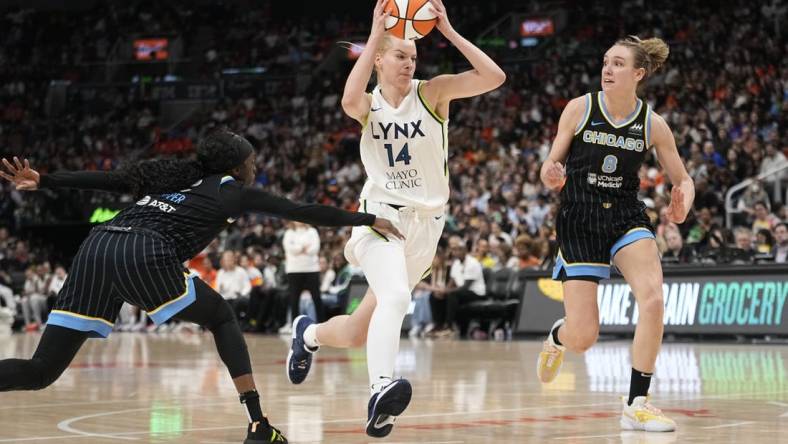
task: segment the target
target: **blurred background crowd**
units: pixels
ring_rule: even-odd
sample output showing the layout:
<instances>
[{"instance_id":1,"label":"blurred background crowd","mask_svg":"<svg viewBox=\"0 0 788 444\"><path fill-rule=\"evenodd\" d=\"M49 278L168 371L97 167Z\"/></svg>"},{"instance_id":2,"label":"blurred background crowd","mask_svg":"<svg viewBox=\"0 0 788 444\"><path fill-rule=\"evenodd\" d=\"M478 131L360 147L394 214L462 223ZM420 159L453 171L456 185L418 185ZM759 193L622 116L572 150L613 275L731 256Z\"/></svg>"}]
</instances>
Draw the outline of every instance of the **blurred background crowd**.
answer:
<instances>
[{"instance_id":1,"label":"blurred background crowd","mask_svg":"<svg viewBox=\"0 0 788 444\"><path fill-rule=\"evenodd\" d=\"M511 2L496 0L482 3L458 0L449 4L449 16L456 28L492 55L508 73L507 83L491 94L451 103L449 139L451 195L444 238L433 269L438 271L420 289L433 303L465 279L452 271L452 263L479 262L484 280L500 270L551 269L555 254L554 227L558 195L543 189L538 171L550 148L562 108L572 98L598 89L602 53L618 38L631 34L662 37L672 50L665 68L651 79L641 96L671 125L681 155L696 186L695 206L686 222L676 227L664 215L671 184L653 157L641 168L641 196L655 225L664 264L749 264L788 261L788 235L786 199L788 136L784 130L788 104L788 40L781 24L786 12L781 4L726 0L718 4L669 0L652 5L642 1L602 1L581 10L563 1L523 3L518 14L553 16L561 32L535 43L505 37L492 28L511 14ZM272 2L220 2L100 2L68 12L0 6L0 139L1 156L24 156L43 173L61 170L113 170L123 163L158 156L189 156L200 136L219 124L245 135L258 150L256 186L295 199L354 209L365 178L358 153L360 125L344 115L338 102L354 56L340 41L364 43L371 13L364 6L346 11L294 10ZM189 265L233 303L249 331L277 331L299 310L321 317L347 310L347 288L354 271L341 254L350 229L306 228L254 213L241 218ZM83 191L21 193L0 182L0 304L13 309L30 330L45 321L46 310L66 275L74 245L53 239L52 233L85 233L96 211L114 211L133 201L133 197ZM468 69L460 54L435 31L419 42L418 78ZM156 35L167 36L169 59L152 64L133 59L132 39ZM288 287L293 273L310 273L311 299ZM118 325L126 329L146 329L144 315L129 309ZM437 332L447 323L424 318ZM741 187L726 203L727 192Z\"/></svg>"}]
</instances>

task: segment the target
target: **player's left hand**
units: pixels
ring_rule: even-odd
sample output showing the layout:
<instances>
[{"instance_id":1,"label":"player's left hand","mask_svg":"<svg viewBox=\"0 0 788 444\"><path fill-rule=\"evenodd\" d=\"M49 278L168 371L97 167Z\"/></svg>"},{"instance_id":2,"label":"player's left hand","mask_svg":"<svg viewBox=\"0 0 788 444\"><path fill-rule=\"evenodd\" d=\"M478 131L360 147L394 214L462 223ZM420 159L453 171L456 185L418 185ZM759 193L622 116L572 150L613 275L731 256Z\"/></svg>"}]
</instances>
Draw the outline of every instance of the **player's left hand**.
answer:
<instances>
[{"instance_id":1,"label":"player's left hand","mask_svg":"<svg viewBox=\"0 0 788 444\"><path fill-rule=\"evenodd\" d=\"M14 163L9 162L9 161L3 157L2 162L5 167L7 172L0 169L0 177L1 177L15 184L17 189L29 191L38 189L40 181L40 176L38 172L31 168L27 159L20 161L18 157L13 158Z\"/></svg>"},{"instance_id":2,"label":"player's left hand","mask_svg":"<svg viewBox=\"0 0 788 444\"><path fill-rule=\"evenodd\" d=\"M452 30L453 28L447 16L446 8L441 0L429 0L432 7L433 11L437 18L436 27L442 34L446 35L447 32Z\"/></svg>"},{"instance_id":3,"label":"player's left hand","mask_svg":"<svg viewBox=\"0 0 788 444\"><path fill-rule=\"evenodd\" d=\"M669 219L672 223L680 224L685 222L688 211L684 203L684 194L679 186L673 186L671 193L671 200L667 210Z\"/></svg>"}]
</instances>

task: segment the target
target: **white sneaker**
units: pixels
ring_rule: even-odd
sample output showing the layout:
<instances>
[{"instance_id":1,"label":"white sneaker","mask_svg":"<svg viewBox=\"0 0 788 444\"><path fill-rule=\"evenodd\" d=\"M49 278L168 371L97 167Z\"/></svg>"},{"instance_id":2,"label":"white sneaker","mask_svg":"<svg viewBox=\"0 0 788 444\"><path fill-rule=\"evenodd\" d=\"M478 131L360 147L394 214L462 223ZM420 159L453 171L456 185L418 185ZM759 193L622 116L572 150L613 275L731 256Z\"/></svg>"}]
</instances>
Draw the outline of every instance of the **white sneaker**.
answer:
<instances>
[{"instance_id":1,"label":"white sneaker","mask_svg":"<svg viewBox=\"0 0 788 444\"><path fill-rule=\"evenodd\" d=\"M664 415L661 410L650 404L647 396L641 396L637 397L633 400L632 405L627 405L628 396L622 397L623 410L620 422L622 429L627 430L637 430L651 432L670 432L676 430L676 423L672 420Z\"/></svg>"},{"instance_id":2,"label":"white sneaker","mask_svg":"<svg viewBox=\"0 0 788 444\"><path fill-rule=\"evenodd\" d=\"M278 331L279 334L282 335L290 335L292 332L292 328L290 324L286 324L285 326L281 327Z\"/></svg>"}]
</instances>

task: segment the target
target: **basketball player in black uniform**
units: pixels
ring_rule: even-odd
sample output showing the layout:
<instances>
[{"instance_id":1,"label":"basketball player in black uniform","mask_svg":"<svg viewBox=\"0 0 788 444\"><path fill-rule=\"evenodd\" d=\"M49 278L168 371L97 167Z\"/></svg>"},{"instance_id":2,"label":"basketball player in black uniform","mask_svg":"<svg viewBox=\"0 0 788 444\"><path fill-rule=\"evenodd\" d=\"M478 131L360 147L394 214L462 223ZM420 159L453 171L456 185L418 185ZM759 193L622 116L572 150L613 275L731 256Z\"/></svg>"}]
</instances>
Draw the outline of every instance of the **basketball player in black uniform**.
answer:
<instances>
[{"instance_id":1,"label":"basketball player in black uniform","mask_svg":"<svg viewBox=\"0 0 788 444\"><path fill-rule=\"evenodd\" d=\"M651 431L673 431L676 424L648 402L647 395L663 333L662 271L652 226L645 212L645 206L637 197L640 182L638 172L650 148L655 147L657 157L673 184L669 212L672 222L683 223L694 198L694 186L679 156L672 133L664 119L652 111L650 106L637 97L637 87L665 62L670 51L663 41L655 38L643 40L633 36L614 44L604 55L601 91L573 99L563 111L552 149L541 170L542 181L549 189L561 189L561 203L556 224L559 250L552 278L562 281L566 317L555 322L539 356L537 372L541 382L550 382L558 375L565 348L581 354L595 343L599 329L597 290L599 280L608 278L611 258L629 284L638 304L639 316L632 349L632 377L629 397L623 400L622 428Z\"/></svg>"},{"instance_id":2,"label":"basketball player in black uniform","mask_svg":"<svg viewBox=\"0 0 788 444\"><path fill-rule=\"evenodd\" d=\"M141 162L114 172L68 172L40 175L25 161L3 159L7 172L0 172L0 176L12 182L21 190L67 187L133 193L139 199L105 224L95 227L80 247L32 359L8 359L0 361L0 391L43 389L55 381L66 368L88 337L107 337L124 301L142 308L158 324L174 318L199 324L212 332L220 357L227 367L248 414L249 422L246 444L287 442L286 438L263 417L245 342L231 308L222 297L201 280L185 271L182 263L197 254L242 213L254 211L312 224L330 226L369 225L382 232L402 237L390 222L370 214L350 212L328 206L296 203L250 187L255 178L255 156L253 148L247 140L226 130L218 130L202 140L197 149L197 161L157 160Z\"/></svg>"}]
</instances>

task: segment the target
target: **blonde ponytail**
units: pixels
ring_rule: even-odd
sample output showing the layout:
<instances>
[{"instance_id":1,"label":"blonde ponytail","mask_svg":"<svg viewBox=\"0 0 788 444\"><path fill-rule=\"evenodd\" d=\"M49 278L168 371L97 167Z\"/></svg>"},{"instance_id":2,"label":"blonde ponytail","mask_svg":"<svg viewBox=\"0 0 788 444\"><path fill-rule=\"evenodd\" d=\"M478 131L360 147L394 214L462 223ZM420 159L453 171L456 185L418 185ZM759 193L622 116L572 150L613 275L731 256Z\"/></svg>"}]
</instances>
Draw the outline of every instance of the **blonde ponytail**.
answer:
<instances>
[{"instance_id":1,"label":"blonde ponytail","mask_svg":"<svg viewBox=\"0 0 788 444\"><path fill-rule=\"evenodd\" d=\"M624 39L617 41L616 45L624 46L632 50L634 57L634 64L635 68L643 68L647 71L641 82L658 70L663 66L669 55L669 47L664 40L655 37L642 40L637 36L631 35Z\"/></svg>"},{"instance_id":2,"label":"blonde ponytail","mask_svg":"<svg viewBox=\"0 0 788 444\"><path fill-rule=\"evenodd\" d=\"M670 50L667 44L661 38L649 38L641 42L641 46L648 55L650 60L650 73L653 73L657 71L663 66L669 55Z\"/></svg>"}]
</instances>

